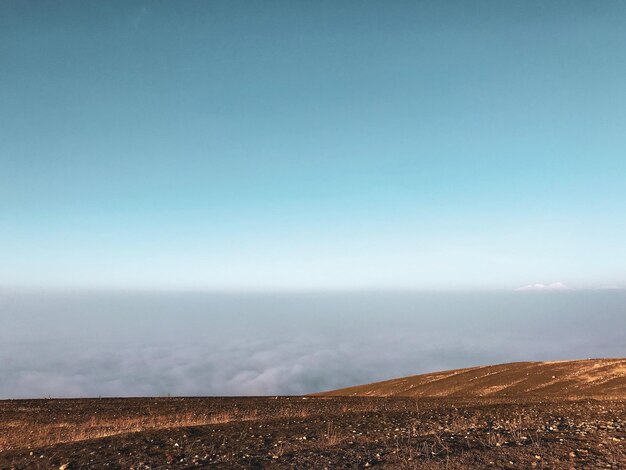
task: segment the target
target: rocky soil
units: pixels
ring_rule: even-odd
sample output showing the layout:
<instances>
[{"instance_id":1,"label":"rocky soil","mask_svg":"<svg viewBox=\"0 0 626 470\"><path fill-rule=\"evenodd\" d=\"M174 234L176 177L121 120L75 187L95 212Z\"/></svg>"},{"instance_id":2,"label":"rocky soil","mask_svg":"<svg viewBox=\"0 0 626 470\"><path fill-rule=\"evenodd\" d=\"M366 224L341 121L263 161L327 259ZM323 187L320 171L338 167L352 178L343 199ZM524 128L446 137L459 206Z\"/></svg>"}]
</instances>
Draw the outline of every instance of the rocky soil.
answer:
<instances>
[{"instance_id":1,"label":"rocky soil","mask_svg":"<svg viewBox=\"0 0 626 470\"><path fill-rule=\"evenodd\" d=\"M514 399L445 399L310 397L277 397L273 398L195 398L0 401L0 469L70 469L86 468L131 469L200 468L231 469L325 469L499 468L518 469L626 468L626 402L618 400L586 400L568 401L538 398Z\"/></svg>"}]
</instances>

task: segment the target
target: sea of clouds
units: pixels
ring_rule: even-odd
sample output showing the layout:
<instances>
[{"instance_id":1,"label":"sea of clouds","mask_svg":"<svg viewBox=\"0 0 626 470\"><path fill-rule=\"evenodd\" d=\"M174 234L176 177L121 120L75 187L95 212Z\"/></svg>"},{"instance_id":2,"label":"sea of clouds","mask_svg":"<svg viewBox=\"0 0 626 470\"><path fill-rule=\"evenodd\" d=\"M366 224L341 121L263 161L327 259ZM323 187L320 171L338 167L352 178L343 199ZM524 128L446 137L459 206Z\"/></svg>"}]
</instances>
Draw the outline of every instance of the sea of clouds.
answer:
<instances>
[{"instance_id":1,"label":"sea of clouds","mask_svg":"<svg viewBox=\"0 0 626 470\"><path fill-rule=\"evenodd\" d=\"M281 294L150 293L146 292L92 292L70 293L2 291L0 295L0 398L46 397L180 395L272 395L308 393L428 371L512 361L626 356L626 292L409 293L403 292L376 292Z\"/></svg>"}]
</instances>

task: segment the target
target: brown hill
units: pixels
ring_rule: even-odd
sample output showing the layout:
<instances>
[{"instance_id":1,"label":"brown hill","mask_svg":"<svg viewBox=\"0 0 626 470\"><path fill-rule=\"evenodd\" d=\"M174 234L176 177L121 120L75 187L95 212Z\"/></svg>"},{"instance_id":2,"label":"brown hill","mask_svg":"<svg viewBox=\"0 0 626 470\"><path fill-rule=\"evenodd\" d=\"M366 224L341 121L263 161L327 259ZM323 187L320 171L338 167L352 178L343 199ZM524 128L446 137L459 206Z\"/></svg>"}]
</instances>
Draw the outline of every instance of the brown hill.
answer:
<instances>
[{"instance_id":1,"label":"brown hill","mask_svg":"<svg viewBox=\"0 0 626 470\"><path fill-rule=\"evenodd\" d=\"M436 397L514 397L537 396L573 398L593 397L614 398L626 398L626 359L590 359L586 360L539 362L521 362L468 368L417 375L325 392L318 394L323 396Z\"/></svg>"}]
</instances>

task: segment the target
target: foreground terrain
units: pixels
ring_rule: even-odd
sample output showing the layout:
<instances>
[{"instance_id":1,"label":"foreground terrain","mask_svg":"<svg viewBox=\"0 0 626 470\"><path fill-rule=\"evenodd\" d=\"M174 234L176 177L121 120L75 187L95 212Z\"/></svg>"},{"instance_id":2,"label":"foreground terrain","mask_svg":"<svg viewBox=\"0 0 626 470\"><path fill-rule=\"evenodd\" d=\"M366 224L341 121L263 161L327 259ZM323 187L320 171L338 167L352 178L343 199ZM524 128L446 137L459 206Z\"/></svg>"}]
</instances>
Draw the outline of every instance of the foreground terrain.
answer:
<instances>
[{"instance_id":1,"label":"foreground terrain","mask_svg":"<svg viewBox=\"0 0 626 470\"><path fill-rule=\"evenodd\" d=\"M603 388L593 388L595 399L574 394L568 399L554 397L554 387L544 395L536 393L464 395L459 388L454 396L417 397L401 396L357 396L358 390L350 388L352 396L270 397L256 398L143 398L124 399L20 400L0 401L0 468L31 469L108 468L112 469L213 468L276 468L347 469L370 468L404 469L421 468L538 468L549 469L596 468L626 468L626 401L613 396L620 391L611 378L610 394L602 396ZM372 395L371 386L366 386L361 392ZM587 368L590 362L569 367Z\"/></svg>"}]
</instances>

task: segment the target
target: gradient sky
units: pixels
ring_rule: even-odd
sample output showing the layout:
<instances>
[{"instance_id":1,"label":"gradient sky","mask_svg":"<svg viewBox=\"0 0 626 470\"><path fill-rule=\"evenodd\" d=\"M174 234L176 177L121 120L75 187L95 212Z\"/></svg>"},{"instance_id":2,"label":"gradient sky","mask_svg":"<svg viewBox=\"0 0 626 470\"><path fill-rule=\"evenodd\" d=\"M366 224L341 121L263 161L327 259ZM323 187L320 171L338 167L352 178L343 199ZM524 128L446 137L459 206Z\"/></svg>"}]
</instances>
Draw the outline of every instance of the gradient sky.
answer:
<instances>
[{"instance_id":1,"label":"gradient sky","mask_svg":"<svg viewBox=\"0 0 626 470\"><path fill-rule=\"evenodd\" d=\"M626 276L626 2L529 1L291 2L187 1L183 2L85 1L39 2L4 0L0 3L0 286L201 289L323 289L328 288L511 289L527 283L560 281L574 287L625 286Z\"/></svg>"}]
</instances>

